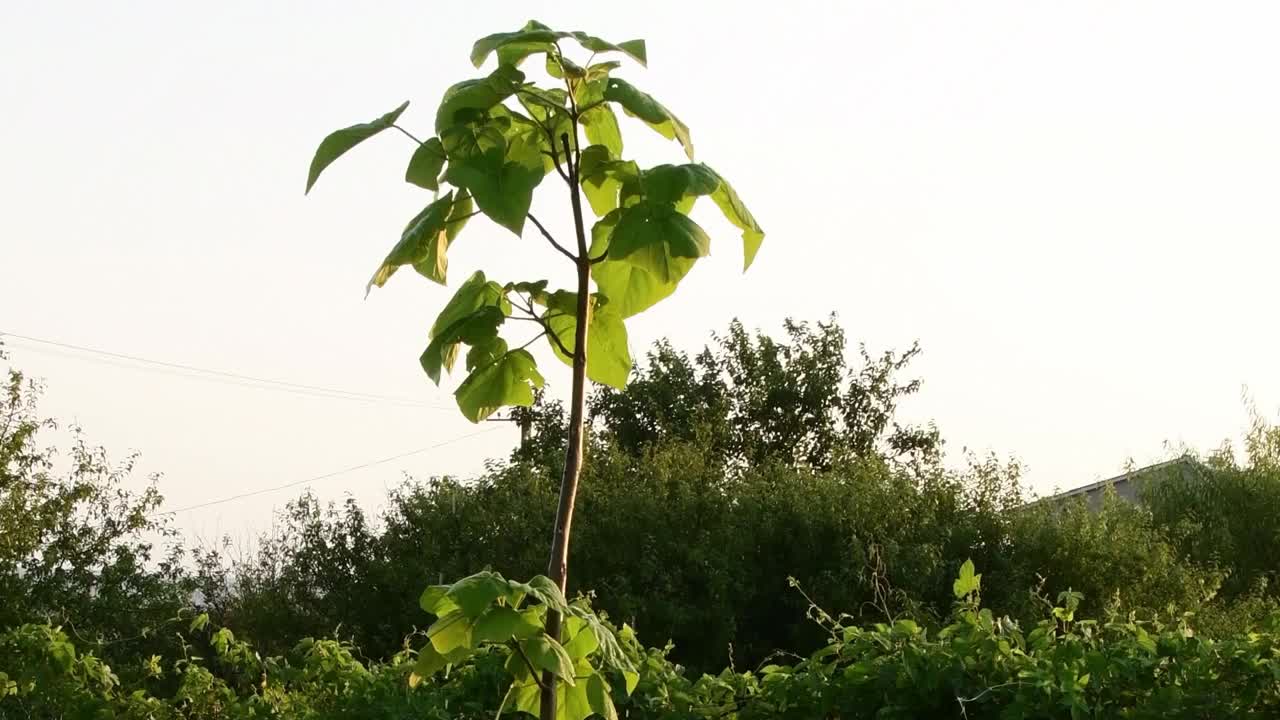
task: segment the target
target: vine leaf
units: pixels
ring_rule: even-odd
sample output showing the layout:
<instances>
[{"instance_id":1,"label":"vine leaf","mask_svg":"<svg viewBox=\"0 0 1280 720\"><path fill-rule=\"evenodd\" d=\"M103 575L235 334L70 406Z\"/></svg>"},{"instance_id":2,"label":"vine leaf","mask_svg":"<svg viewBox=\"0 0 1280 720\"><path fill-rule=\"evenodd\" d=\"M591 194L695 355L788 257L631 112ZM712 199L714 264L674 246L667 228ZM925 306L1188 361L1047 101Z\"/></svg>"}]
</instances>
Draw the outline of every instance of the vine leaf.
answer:
<instances>
[{"instance_id":1,"label":"vine leaf","mask_svg":"<svg viewBox=\"0 0 1280 720\"><path fill-rule=\"evenodd\" d=\"M310 166L306 187L306 194L310 191L320 175L332 162L358 144L392 126L410 103L406 101L393 111L389 112L370 122L358 124L335 131L324 138L317 149Z\"/></svg>"}]
</instances>

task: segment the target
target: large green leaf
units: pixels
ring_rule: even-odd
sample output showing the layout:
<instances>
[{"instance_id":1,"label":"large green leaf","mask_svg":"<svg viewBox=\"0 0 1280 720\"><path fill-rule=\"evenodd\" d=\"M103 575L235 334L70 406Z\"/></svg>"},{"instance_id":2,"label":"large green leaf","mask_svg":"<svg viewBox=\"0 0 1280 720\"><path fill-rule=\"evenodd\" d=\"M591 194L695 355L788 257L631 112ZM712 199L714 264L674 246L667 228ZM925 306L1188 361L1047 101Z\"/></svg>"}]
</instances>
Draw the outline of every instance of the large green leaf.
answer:
<instances>
[{"instance_id":1,"label":"large green leaf","mask_svg":"<svg viewBox=\"0 0 1280 720\"><path fill-rule=\"evenodd\" d=\"M742 237L744 245L744 272L752 264L765 236L764 232L731 185L719 174L707 168L718 180L718 187L711 195L712 199L721 210L728 221L743 231Z\"/></svg>"},{"instance_id":2,"label":"large green leaf","mask_svg":"<svg viewBox=\"0 0 1280 720\"><path fill-rule=\"evenodd\" d=\"M415 686L422 679L429 678L449 664L446 658L437 651L432 644L428 644L420 650L409 681L411 686ZM417 676L418 680L416 682L413 676Z\"/></svg>"},{"instance_id":3,"label":"large green leaf","mask_svg":"<svg viewBox=\"0 0 1280 720\"><path fill-rule=\"evenodd\" d=\"M633 40L614 44L580 31L569 32L555 31L537 21L530 21L520 31L491 34L475 42L471 54L471 61L476 68L482 66L490 54L498 50L500 63L515 65L530 55L539 52L551 52L556 41L563 39L572 39L594 53L617 51L625 54L643 65L648 62L644 40ZM509 49L506 53L501 51Z\"/></svg>"},{"instance_id":4,"label":"large green leaf","mask_svg":"<svg viewBox=\"0 0 1280 720\"><path fill-rule=\"evenodd\" d=\"M617 712L611 696L610 688L598 671L589 676L585 684L586 699L591 712L600 716L606 720L618 720Z\"/></svg>"},{"instance_id":5,"label":"large green leaf","mask_svg":"<svg viewBox=\"0 0 1280 720\"><path fill-rule=\"evenodd\" d=\"M458 287L453 296L438 315L430 330L429 337L434 337L447 327L484 306L497 306L506 316L511 313L511 306L506 297L506 288L494 281L488 280L483 271L476 271Z\"/></svg>"},{"instance_id":6,"label":"large green leaf","mask_svg":"<svg viewBox=\"0 0 1280 720\"><path fill-rule=\"evenodd\" d=\"M486 279L483 271L477 271L461 285L437 317L429 332L430 343L419 360L434 382L439 383L439 369L451 370L456 360L460 342L465 337L480 345L489 341L494 335L485 331L485 322L495 327L501 322L495 315L508 316L512 307L506 297L506 289L497 283ZM477 315L477 311L487 307L494 308L499 312ZM442 335L452 339L441 340L436 348L431 348Z\"/></svg>"},{"instance_id":7,"label":"large green leaf","mask_svg":"<svg viewBox=\"0 0 1280 720\"><path fill-rule=\"evenodd\" d=\"M427 206L408 223L399 241L391 250L370 279L366 289L366 294L373 286L382 287L401 265L412 264L423 275L436 282L444 284L446 280L447 264L447 248L452 238L447 232L449 219L453 212L456 195L451 191Z\"/></svg>"},{"instance_id":8,"label":"large green leaf","mask_svg":"<svg viewBox=\"0 0 1280 720\"><path fill-rule=\"evenodd\" d=\"M623 150L623 142L617 120L612 108L606 104L602 104L588 110L582 114L581 120L588 142L594 145L602 145L608 148L615 159L621 157Z\"/></svg>"},{"instance_id":9,"label":"large green leaf","mask_svg":"<svg viewBox=\"0 0 1280 720\"><path fill-rule=\"evenodd\" d=\"M517 235L521 234L532 200L533 191L546 175L540 146L532 142L506 144L504 138L502 154L495 152L493 148L482 148L478 153L451 155L446 177L451 184L468 189L480 210L496 222Z\"/></svg>"},{"instance_id":10,"label":"large green leaf","mask_svg":"<svg viewBox=\"0 0 1280 720\"><path fill-rule=\"evenodd\" d=\"M532 637L543 631L542 625L532 621L527 614L519 612L508 606L492 605L473 623L473 643L488 642L504 643L513 638L520 640Z\"/></svg>"},{"instance_id":11,"label":"large green leaf","mask_svg":"<svg viewBox=\"0 0 1280 720\"><path fill-rule=\"evenodd\" d=\"M427 612L439 616L447 615L458 609L457 605L452 599L448 597L449 585L434 585L427 588L420 597L420 607Z\"/></svg>"},{"instance_id":12,"label":"large green leaf","mask_svg":"<svg viewBox=\"0 0 1280 720\"><path fill-rule=\"evenodd\" d=\"M599 715L606 720L617 720L616 710L609 695L609 687L595 670L583 659L575 664L574 670L578 681L575 685L557 687L555 720L585 720L593 715ZM533 678L529 676L523 681L512 685L509 696L515 710L526 713L536 718L540 716L540 690Z\"/></svg>"},{"instance_id":13,"label":"large green leaf","mask_svg":"<svg viewBox=\"0 0 1280 720\"><path fill-rule=\"evenodd\" d=\"M450 587L446 595L455 602L461 611L470 618L475 619L485 612L499 598L505 598L510 592L508 581L499 574L489 571L482 571L456 581Z\"/></svg>"},{"instance_id":14,"label":"large green leaf","mask_svg":"<svg viewBox=\"0 0 1280 720\"><path fill-rule=\"evenodd\" d=\"M438 190L438 179L446 159L444 147L438 138L432 137L420 144L411 157L405 176L406 181L432 191Z\"/></svg>"},{"instance_id":15,"label":"large green leaf","mask_svg":"<svg viewBox=\"0 0 1280 720\"><path fill-rule=\"evenodd\" d=\"M679 141L690 159L694 159L694 149L689 134L688 127L660 103L650 96L621 79L610 78L604 92L604 99L619 103L628 114L640 119L668 139L675 139Z\"/></svg>"},{"instance_id":16,"label":"large green leaf","mask_svg":"<svg viewBox=\"0 0 1280 720\"><path fill-rule=\"evenodd\" d=\"M624 389L632 368L632 359L628 348L626 327L622 316L607 302L596 296L589 303L587 334L587 359L586 374L589 379L619 389ZM559 340L559 344L548 340L556 356L567 364L572 365L572 356L561 351L560 343L573 354L576 350L575 335L577 320L576 293L562 291L553 294L544 318L549 329Z\"/></svg>"},{"instance_id":17,"label":"large green leaf","mask_svg":"<svg viewBox=\"0 0 1280 720\"><path fill-rule=\"evenodd\" d=\"M501 66L487 77L463 81L452 86L445 92L437 112L435 125L437 134L442 133L448 128L462 123L475 121L478 117L513 94L524 80L524 74L514 67L508 66Z\"/></svg>"},{"instance_id":18,"label":"large green leaf","mask_svg":"<svg viewBox=\"0 0 1280 720\"><path fill-rule=\"evenodd\" d=\"M613 309L623 318L631 317L647 309L672 294L680 281L694 265L696 258L667 257L664 262L669 279L663 280L656 275L628 261L607 259L592 266L591 273L601 293L609 298L609 307ZM607 215L593 227L590 256L597 257L606 251L620 212L614 212Z\"/></svg>"},{"instance_id":19,"label":"large green leaf","mask_svg":"<svg viewBox=\"0 0 1280 720\"><path fill-rule=\"evenodd\" d=\"M490 364L474 370L459 387L455 393L457 403L464 416L474 423L478 423L502 407L516 405L525 407L532 405L534 397L533 389L542 387L544 381L536 366L536 362L531 354L524 350L514 350L502 355Z\"/></svg>"},{"instance_id":20,"label":"large green leaf","mask_svg":"<svg viewBox=\"0 0 1280 720\"><path fill-rule=\"evenodd\" d=\"M498 328L506 318L497 306L484 306L465 316L434 336L420 357L420 364L435 384L439 385L442 369L452 370L459 344L466 344L473 347L488 348L503 341L497 337ZM477 366L469 361L469 371Z\"/></svg>"},{"instance_id":21,"label":"large green leaf","mask_svg":"<svg viewBox=\"0 0 1280 720\"><path fill-rule=\"evenodd\" d=\"M621 672L625 675L633 673L637 670L621 647L614 632L593 613L583 612L579 616L597 639L599 650L598 655L603 667L607 667Z\"/></svg>"},{"instance_id":22,"label":"large green leaf","mask_svg":"<svg viewBox=\"0 0 1280 720\"><path fill-rule=\"evenodd\" d=\"M570 686L575 685L574 662L560 643L543 633L529 638L521 642L520 646L535 668L551 672Z\"/></svg>"},{"instance_id":23,"label":"large green leaf","mask_svg":"<svg viewBox=\"0 0 1280 720\"><path fill-rule=\"evenodd\" d=\"M578 620L579 625L568 639L564 645L566 651L571 658L575 660L588 656L599 648L599 641L595 633L594 629L578 618L566 618L566 625L571 624L569 620Z\"/></svg>"},{"instance_id":24,"label":"large green leaf","mask_svg":"<svg viewBox=\"0 0 1280 720\"><path fill-rule=\"evenodd\" d=\"M472 343L467 355L465 367L468 372L489 364L508 351L509 347L505 340L497 336Z\"/></svg>"},{"instance_id":25,"label":"large green leaf","mask_svg":"<svg viewBox=\"0 0 1280 720\"><path fill-rule=\"evenodd\" d=\"M646 201L622 209L609 243L608 259L627 261L655 275L663 282L672 282L679 278L679 268L673 267L671 261L675 258L699 258L709 254L710 239L695 222L669 205L659 205Z\"/></svg>"},{"instance_id":26,"label":"large green leaf","mask_svg":"<svg viewBox=\"0 0 1280 720\"><path fill-rule=\"evenodd\" d=\"M629 197L633 194L655 203L674 203L680 212L687 214L698 197L710 196L730 223L742 230L744 249L744 270L750 267L764 239L764 232L731 185L718 173L703 163L676 165L659 165L642 172L638 183L624 183L620 190L620 203L624 206L631 204Z\"/></svg>"},{"instance_id":27,"label":"large green leaf","mask_svg":"<svg viewBox=\"0 0 1280 720\"><path fill-rule=\"evenodd\" d=\"M470 648L472 644L472 620L459 610L439 618L428 628L428 637L437 652L446 656L453 651L463 648Z\"/></svg>"},{"instance_id":28,"label":"large green leaf","mask_svg":"<svg viewBox=\"0 0 1280 720\"><path fill-rule=\"evenodd\" d=\"M512 580L508 582L513 592L535 598L549 609L564 613L568 611L568 604L560 588L546 576L539 574L526 583Z\"/></svg>"},{"instance_id":29,"label":"large green leaf","mask_svg":"<svg viewBox=\"0 0 1280 720\"><path fill-rule=\"evenodd\" d=\"M639 183L640 171L635 162L618 160L611 150L604 145L597 144L586 147L582 152L579 171L583 190L594 213L602 217L618 207L620 193L626 185Z\"/></svg>"},{"instance_id":30,"label":"large green leaf","mask_svg":"<svg viewBox=\"0 0 1280 720\"><path fill-rule=\"evenodd\" d=\"M682 165L663 164L645 170L640 177L639 188L644 198L655 204L679 204L693 198L713 194L720 185L720 177L704 165L691 163Z\"/></svg>"},{"instance_id":31,"label":"large green leaf","mask_svg":"<svg viewBox=\"0 0 1280 720\"><path fill-rule=\"evenodd\" d=\"M455 194L453 204L448 216L445 220L443 250L439 244L435 245L437 252L428 255L421 260L414 263L415 270L427 278L443 284L447 283L447 250L474 213L474 204L469 192L464 187Z\"/></svg>"},{"instance_id":32,"label":"large green leaf","mask_svg":"<svg viewBox=\"0 0 1280 720\"><path fill-rule=\"evenodd\" d=\"M306 187L308 193L324 169L340 156L361 142L392 126L409 104L407 101L394 110L370 122L355 125L333 132L322 140L311 162Z\"/></svg>"}]
</instances>

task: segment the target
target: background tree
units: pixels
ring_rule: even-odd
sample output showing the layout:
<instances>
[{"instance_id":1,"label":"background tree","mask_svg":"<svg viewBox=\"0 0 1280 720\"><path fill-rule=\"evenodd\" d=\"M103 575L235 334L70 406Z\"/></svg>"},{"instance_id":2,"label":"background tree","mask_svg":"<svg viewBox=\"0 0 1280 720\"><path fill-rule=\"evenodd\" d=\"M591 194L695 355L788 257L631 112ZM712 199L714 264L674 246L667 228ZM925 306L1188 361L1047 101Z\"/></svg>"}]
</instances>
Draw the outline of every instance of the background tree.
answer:
<instances>
[{"instance_id":1,"label":"background tree","mask_svg":"<svg viewBox=\"0 0 1280 720\"><path fill-rule=\"evenodd\" d=\"M661 341L647 355L647 363L637 370L625 390L602 388L591 399L592 417L621 449L634 454L664 440L703 441L727 464L743 467L774 461L822 470L843 459L889 458L934 462L940 459L942 442L936 427L901 425L895 416L899 401L919 391L919 380L902 381L899 376L919 351L917 345L900 354L891 350L876 358L860 346L861 368L848 365L846 335L833 316L824 322L786 321L782 340L760 332L749 334L736 319L724 335L713 335L713 344L692 357Z\"/></svg>"},{"instance_id":2,"label":"background tree","mask_svg":"<svg viewBox=\"0 0 1280 720\"><path fill-rule=\"evenodd\" d=\"M0 628L38 621L61 625L83 647L110 658L133 657L164 646L168 634L161 629L188 603L190 588L182 573L180 548L167 524L153 515L161 499L153 485L137 495L124 488L135 458L112 464L104 449L89 444L78 427L71 428L71 448L64 458L43 442L43 435L57 429L53 421L39 416L38 403L42 387L11 368L0 392ZM0 360L7 359L0 346Z\"/></svg>"},{"instance_id":3,"label":"background tree","mask_svg":"<svg viewBox=\"0 0 1280 720\"><path fill-rule=\"evenodd\" d=\"M710 238L688 215L699 197L708 196L743 234L744 269L752 263L765 234L727 181L704 164L659 165L646 169L623 157L623 144L614 105L682 145L690 161L694 154L687 127L658 101L613 74L619 61L594 62L598 55L615 53L644 65L648 59L641 39L615 44L581 32L560 32L532 20L518 31L488 35L475 43L470 58L478 69L494 54L499 67L486 77L457 83L446 91L436 114L435 136L423 141L396 124L407 103L371 122L336 131L322 141L310 166L307 191L326 167L353 146L393 126L418 144L408 162L405 180L436 192L438 196L414 217L369 282L380 287L404 264L442 285L446 281L447 251L469 218L480 212L520 237L528 221L574 268L577 281L574 289L548 290L548 281L534 278L499 284L478 271L462 284L433 324L421 365L434 382L455 364L465 344L467 376L454 395L463 414L476 423L504 405L529 406L544 379L527 347L545 336L553 353L573 367L566 451L547 574L562 591L566 588L571 529L584 456L586 380L623 387L632 366L624 320L668 297L696 260L709 254ZM560 243L530 211L533 192L552 170L567 184L575 242ZM564 86L545 88L527 81L519 66L532 56L544 58L546 74ZM517 347L500 334L508 319L532 321L541 331ZM556 673L549 667L542 677L540 717L556 716ZM561 41L578 43L590 56L581 65L565 55ZM545 622L552 642L560 639L560 615L553 608ZM599 219L588 231L582 195ZM441 196L440 183L454 187Z\"/></svg>"}]
</instances>

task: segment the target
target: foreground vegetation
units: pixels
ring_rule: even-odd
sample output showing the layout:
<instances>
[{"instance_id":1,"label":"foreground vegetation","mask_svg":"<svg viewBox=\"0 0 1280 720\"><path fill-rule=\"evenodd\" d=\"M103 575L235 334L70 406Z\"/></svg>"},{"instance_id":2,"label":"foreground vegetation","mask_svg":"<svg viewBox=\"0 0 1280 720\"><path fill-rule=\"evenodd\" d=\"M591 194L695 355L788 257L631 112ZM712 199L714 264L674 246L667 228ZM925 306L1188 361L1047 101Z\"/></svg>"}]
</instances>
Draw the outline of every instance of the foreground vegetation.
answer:
<instances>
[{"instance_id":1,"label":"foreground vegetation","mask_svg":"<svg viewBox=\"0 0 1280 720\"><path fill-rule=\"evenodd\" d=\"M1063 592L1046 617L1027 629L980 606L981 576L966 562L952 586L956 604L947 624L934 633L908 618L864 627L811 606L808 615L825 633L824 644L806 659L785 652L757 669L693 676L671 662L667 651L642 647L630 626L613 627L580 601L571 607L553 597L518 614L503 598L476 599L481 581L497 581L504 589L556 588L552 582L508 583L492 573L471 577L423 601L453 603L427 633L406 638L405 648L384 662L362 664L351 645L335 640L304 639L283 656L262 657L228 630L207 627L207 615L196 616L179 660L147 659L141 678L126 684L95 656L80 655L64 633L47 625L24 625L0 635L0 666L17 670L0 678L0 708L13 717L223 718L490 718L507 711L538 712L538 682L532 670L549 669L565 681L558 716L573 720L595 715L607 718L992 718L1143 718L1274 717L1280 710L1280 613L1268 617L1266 629L1215 640L1198 636L1191 615L1148 619L1110 614L1102 621L1077 619L1079 593ZM543 609L559 605L567 618L560 644L550 643L536 621L522 634L515 619L504 625L494 610L506 610L511 617L541 619ZM468 598L478 608L463 640L449 617L466 616ZM464 650L448 668L442 655Z\"/></svg>"},{"instance_id":2,"label":"foreground vegetation","mask_svg":"<svg viewBox=\"0 0 1280 720\"><path fill-rule=\"evenodd\" d=\"M957 469L943 465L939 430L899 422L896 405L921 387L903 376L915 351L862 356L851 368L839 325L790 323L783 339L750 334L736 323L695 356L659 343L625 389L595 394L575 557L574 612L620 651L608 663L586 652L617 713L631 717L1270 717L1277 712L1277 562L1280 552L1280 432L1255 417L1239 458L1224 450L1199 459L1190 472L1149 485L1143 506L1111 499L1096 513L1079 503L1026 505L1016 464L978 457ZM259 539L249 553L186 547L157 512L159 494L127 492L130 467L78 438L64 457L44 444L37 387L13 372L0 411L0 717L494 717L513 680L507 665L515 641L482 646L447 669L415 676L434 618L421 609L424 585L492 570L523 579L542 573L546 555L533 549L550 531L565 419L553 402L534 406L530 441L476 478L414 480L394 491L376 517L352 503L326 506L307 494L290 504L274 534ZM597 691L573 711L608 713ZM966 581L967 559L982 573Z\"/></svg>"}]
</instances>

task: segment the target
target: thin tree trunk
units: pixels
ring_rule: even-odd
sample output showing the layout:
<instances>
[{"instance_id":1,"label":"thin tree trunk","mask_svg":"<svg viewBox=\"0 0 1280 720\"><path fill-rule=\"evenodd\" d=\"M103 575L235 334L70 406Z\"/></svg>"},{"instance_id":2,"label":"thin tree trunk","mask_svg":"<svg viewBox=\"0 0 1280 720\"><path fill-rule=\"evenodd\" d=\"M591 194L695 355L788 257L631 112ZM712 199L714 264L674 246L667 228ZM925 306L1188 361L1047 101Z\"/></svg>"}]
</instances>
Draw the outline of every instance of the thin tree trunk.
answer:
<instances>
[{"instance_id":1,"label":"thin tree trunk","mask_svg":"<svg viewBox=\"0 0 1280 720\"><path fill-rule=\"evenodd\" d=\"M567 445L551 552L548 567L548 576L563 592L567 592L568 557L572 522L578 487L584 458L585 407L587 340L590 305L590 261L579 192L576 163L570 158L568 172L577 243L577 299L572 371L572 390ZM557 685L555 676L549 672L543 672L543 689L540 696L540 720L556 720ZM544 630L555 640L560 641L561 616L558 612L548 611Z\"/></svg>"}]
</instances>

